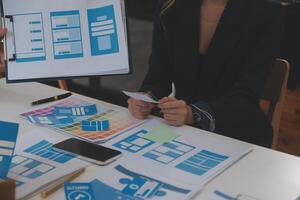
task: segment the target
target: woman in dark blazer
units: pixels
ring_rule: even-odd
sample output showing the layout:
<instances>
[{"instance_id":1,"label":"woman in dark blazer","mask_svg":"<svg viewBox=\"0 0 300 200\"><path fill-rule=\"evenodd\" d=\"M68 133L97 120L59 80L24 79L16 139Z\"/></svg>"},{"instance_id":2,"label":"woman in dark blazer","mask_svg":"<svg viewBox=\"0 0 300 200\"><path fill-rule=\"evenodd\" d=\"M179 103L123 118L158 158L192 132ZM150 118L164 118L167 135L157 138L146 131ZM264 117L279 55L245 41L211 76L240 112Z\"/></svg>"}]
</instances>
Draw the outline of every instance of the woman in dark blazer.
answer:
<instances>
[{"instance_id":1,"label":"woman in dark blazer","mask_svg":"<svg viewBox=\"0 0 300 200\"><path fill-rule=\"evenodd\" d=\"M272 140L272 127L259 107L259 101L268 75L277 55L281 23L280 6L267 0L165 0L159 2L154 24L152 51L150 59L150 67L140 91L149 93L161 100L159 106L167 123L177 126L188 124L224 135L260 145L270 147ZM129 110L136 118L145 118L153 110L154 105L129 98ZM166 97L171 93L173 81L176 89L176 97ZM209 5L213 2L220 4Z\"/></svg>"}]
</instances>

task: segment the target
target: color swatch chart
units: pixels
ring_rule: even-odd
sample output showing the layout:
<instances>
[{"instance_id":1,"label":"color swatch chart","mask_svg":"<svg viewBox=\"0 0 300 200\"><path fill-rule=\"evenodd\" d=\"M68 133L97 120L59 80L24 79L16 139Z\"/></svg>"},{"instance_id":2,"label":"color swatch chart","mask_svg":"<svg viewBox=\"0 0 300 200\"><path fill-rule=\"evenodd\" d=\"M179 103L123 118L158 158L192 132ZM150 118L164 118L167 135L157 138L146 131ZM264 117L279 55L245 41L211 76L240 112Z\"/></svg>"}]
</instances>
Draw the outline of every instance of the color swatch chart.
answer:
<instances>
[{"instance_id":1,"label":"color swatch chart","mask_svg":"<svg viewBox=\"0 0 300 200\"><path fill-rule=\"evenodd\" d=\"M31 153L29 154L37 155L44 158L63 164L69 161L75 157L73 156L61 153L57 151L53 150L52 146L53 144L45 140L42 141L24 150L24 152Z\"/></svg>"},{"instance_id":2,"label":"color swatch chart","mask_svg":"<svg viewBox=\"0 0 300 200\"><path fill-rule=\"evenodd\" d=\"M55 111L55 108L58 107L66 108L67 107L76 107L92 105L92 103L76 98L70 98L59 102L56 104L52 106L47 107L35 110L34 110L21 114L21 116L28 116L26 115L35 116L53 116ZM61 124L57 124L58 127Z\"/></svg>"},{"instance_id":3,"label":"color swatch chart","mask_svg":"<svg viewBox=\"0 0 300 200\"><path fill-rule=\"evenodd\" d=\"M11 178L16 179L17 176L18 178L19 179L23 179L30 180L38 178L43 175L55 169L55 167L50 165L33 159L18 155L15 155L12 160L12 162L9 173L14 174ZM17 180L17 184L16 182L17 187L25 183L24 182Z\"/></svg>"},{"instance_id":4,"label":"color swatch chart","mask_svg":"<svg viewBox=\"0 0 300 200\"><path fill-rule=\"evenodd\" d=\"M96 132L87 132L82 130L81 126L81 122L74 123L74 124L63 127L61 127L62 130L73 133L75 135L83 138L93 142L104 142L113 137L117 135L127 129L139 123L141 121L131 117L129 119L128 115L122 112L117 111L110 109L100 114L97 114L91 117L87 118L88 121L98 121L109 120L110 122L110 128L108 131Z\"/></svg>"},{"instance_id":5,"label":"color swatch chart","mask_svg":"<svg viewBox=\"0 0 300 200\"><path fill-rule=\"evenodd\" d=\"M148 147L153 144L156 144L153 141L143 138L145 134L149 133L145 130L142 130L114 144L113 146L123 150L125 150L132 153L136 153Z\"/></svg>"},{"instance_id":6,"label":"color swatch chart","mask_svg":"<svg viewBox=\"0 0 300 200\"><path fill-rule=\"evenodd\" d=\"M227 157L227 156L219 154L205 150L203 150L198 153L194 155L185 161L177 165L176 168L180 169L189 173L191 173L200 176L204 174L218 165L230 157Z\"/></svg>"},{"instance_id":7,"label":"color swatch chart","mask_svg":"<svg viewBox=\"0 0 300 200\"><path fill-rule=\"evenodd\" d=\"M168 164L173 161L186 154L191 151L195 149L195 147L177 141L173 141L169 143L166 143L150 151L143 155L144 157L160 162L164 164Z\"/></svg>"},{"instance_id":8,"label":"color swatch chart","mask_svg":"<svg viewBox=\"0 0 300 200\"><path fill-rule=\"evenodd\" d=\"M107 109L101 106L97 106L98 112L97 114L89 116L72 116L73 122L66 124L55 124L47 126L52 127L59 130L70 134L74 136L80 137L91 142L98 143L105 142L110 139L123 132L127 129L134 127L138 125L143 121L136 119L126 112L117 111L112 109ZM25 117L29 115L34 116L48 116L55 115L54 111L56 107L77 107L84 106L93 105L93 103L86 101L74 97L62 101L52 106L47 107L21 114L21 116ZM110 126L109 130L105 131L101 131L91 132L82 130L82 126L81 122L85 120L90 121L100 121L109 120L109 124Z\"/></svg>"}]
</instances>

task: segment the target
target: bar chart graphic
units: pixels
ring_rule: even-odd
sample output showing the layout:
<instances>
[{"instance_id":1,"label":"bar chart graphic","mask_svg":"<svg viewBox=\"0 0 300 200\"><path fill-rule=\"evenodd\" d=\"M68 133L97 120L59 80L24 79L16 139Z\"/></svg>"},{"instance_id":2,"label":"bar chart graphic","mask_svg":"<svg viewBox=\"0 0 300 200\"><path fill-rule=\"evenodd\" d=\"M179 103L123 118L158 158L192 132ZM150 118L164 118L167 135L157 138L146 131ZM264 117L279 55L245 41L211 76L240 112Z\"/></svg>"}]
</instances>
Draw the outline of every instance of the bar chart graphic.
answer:
<instances>
[{"instance_id":1,"label":"bar chart graphic","mask_svg":"<svg viewBox=\"0 0 300 200\"><path fill-rule=\"evenodd\" d=\"M52 146L53 144L45 140L43 140L38 143L24 150L24 152L39 156L46 159L51 160L52 160L58 163L63 164L73 159L75 157L67 154L66 154L53 150Z\"/></svg>"}]
</instances>

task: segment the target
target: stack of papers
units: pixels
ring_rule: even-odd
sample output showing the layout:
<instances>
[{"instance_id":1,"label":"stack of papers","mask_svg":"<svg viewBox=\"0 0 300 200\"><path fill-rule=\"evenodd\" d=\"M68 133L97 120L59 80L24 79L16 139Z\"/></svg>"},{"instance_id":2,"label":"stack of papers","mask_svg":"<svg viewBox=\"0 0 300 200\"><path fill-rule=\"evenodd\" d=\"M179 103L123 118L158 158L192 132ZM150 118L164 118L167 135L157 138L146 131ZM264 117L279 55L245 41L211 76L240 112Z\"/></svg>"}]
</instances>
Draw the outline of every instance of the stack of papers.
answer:
<instances>
[{"instance_id":1,"label":"stack of papers","mask_svg":"<svg viewBox=\"0 0 300 200\"><path fill-rule=\"evenodd\" d=\"M211 180L251 151L251 145L220 140L212 138L207 132L200 132L195 129L191 129L181 128L177 128L165 125L160 121L155 119L145 123L141 127L137 127L115 138L104 144L105 146L119 150L123 152L123 157L117 161L110 165L102 168L95 174L86 177L82 182L65 184L65 193L66 197L71 194L89 194L91 198L97 199L99 194L104 199L113 199L117 197L124 198L131 200L144 200L148 199L159 200L184 200L190 199L200 191ZM173 135L166 141L159 141L156 137L152 137L153 133L160 133L168 136ZM55 198L64 198L63 194L57 194Z\"/></svg>"},{"instance_id":2,"label":"stack of papers","mask_svg":"<svg viewBox=\"0 0 300 200\"><path fill-rule=\"evenodd\" d=\"M55 151L52 147L53 144L64 140L68 138L62 135L50 133L50 135L39 130L34 130L30 132L22 134L17 143L15 153L12 159L12 162L7 177L16 181L16 199L24 199L28 198L55 181L80 169L91 164L81 160L80 160L75 157Z\"/></svg>"},{"instance_id":3,"label":"stack of papers","mask_svg":"<svg viewBox=\"0 0 300 200\"><path fill-rule=\"evenodd\" d=\"M120 161L123 166L137 173L147 175L162 181L168 181L201 187L247 154L252 150L252 145L224 141L213 138L205 132L200 132L196 129L189 129L189 133L185 127L173 127L163 124L160 120L153 119L139 127L135 128L116 138L103 145L122 151L124 155ZM170 132L174 132L177 136L167 142L160 142L147 135L155 131L161 131L162 136L166 133L166 129Z\"/></svg>"},{"instance_id":4,"label":"stack of papers","mask_svg":"<svg viewBox=\"0 0 300 200\"><path fill-rule=\"evenodd\" d=\"M158 179L151 178L151 177L138 174L132 171L120 164L111 166L107 166L97 173L96 177L88 177L92 180L91 182L73 183L69 183L65 184L65 194L67 199L76 199L70 197L75 197L80 194L83 194L83 197L91 196L91 200L105 199L106 200L116 199L139 200L150 199L171 200L179 200L190 199L198 190L198 186L197 188L182 184L177 183L163 182ZM107 176L108 173L111 176ZM61 194L60 198L63 198Z\"/></svg>"},{"instance_id":5,"label":"stack of papers","mask_svg":"<svg viewBox=\"0 0 300 200\"><path fill-rule=\"evenodd\" d=\"M97 129L105 127L105 119L111 117L110 132L121 120L123 124L131 124L122 128L102 140L104 146L122 151L123 156L112 164L101 168L89 177L85 177L84 182L66 185L66 195L77 189L80 194L89 191L91 196L96 199L99 191L105 200L118 196L133 200L154 199L162 200L167 199L190 199L210 181L251 151L253 146L243 143L218 139L212 136L207 132L196 129L188 129L184 127L172 127L157 119L143 121L143 126L139 126L142 121L131 121L132 117L127 113L118 112L96 104L97 113L89 116L82 116L80 112L78 116L72 116L75 121L67 125L57 124L48 126L94 142L99 141L99 136L106 136L105 131L97 134L96 140L92 137L85 137L77 131L83 127L87 129L93 128ZM55 156L50 144L61 141L66 138L59 134L47 135L36 132L26 135L27 138L22 138L23 143L17 147L17 156L13 160L14 164L26 163L20 166L22 170L12 167L8 175L20 182L17 191L18 197L23 197L39 189L41 185L46 185L58 178L70 173L87 164L68 155ZM56 116L55 107L76 105L77 106L90 105L92 104L75 97L62 101L57 104L21 114L25 117L38 115L42 113L46 116L50 114ZM104 123L86 123L86 121L101 121ZM22 172L26 164L29 172ZM65 198L61 193L54 198ZM62 113L70 113L70 109L65 109ZM44 172L38 165L43 165ZM79 189L88 188L84 192ZM120 121L113 121L116 117ZM29 140L33 137L35 141ZM25 184L30 182L30 186Z\"/></svg>"}]
</instances>

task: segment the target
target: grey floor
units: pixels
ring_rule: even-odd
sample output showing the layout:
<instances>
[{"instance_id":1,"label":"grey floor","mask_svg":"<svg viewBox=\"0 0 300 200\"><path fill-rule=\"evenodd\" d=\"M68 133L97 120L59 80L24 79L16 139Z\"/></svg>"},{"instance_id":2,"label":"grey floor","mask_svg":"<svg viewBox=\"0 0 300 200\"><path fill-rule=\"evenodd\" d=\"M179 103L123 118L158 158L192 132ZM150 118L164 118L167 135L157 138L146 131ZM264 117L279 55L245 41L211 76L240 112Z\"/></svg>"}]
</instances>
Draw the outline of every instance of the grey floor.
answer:
<instances>
[{"instance_id":1,"label":"grey floor","mask_svg":"<svg viewBox=\"0 0 300 200\"><path fill-rule=\"evenodd\" d=\"M131 18L128 19L129 25L129 35L131 51L132 61L132 70L133 68L132 74L128 75L121 75L115 76L101 77L101 84L99 87L116 90L122 90L137 91L141 84L148 69L148 61L151 50L152 32L153 27L152 22ZM86 86L89 84L89 79L76 79L72 82Z\"/></svg>"}]
</instances>

